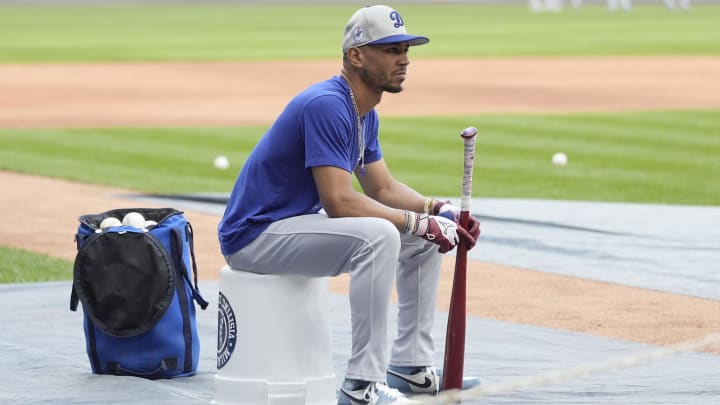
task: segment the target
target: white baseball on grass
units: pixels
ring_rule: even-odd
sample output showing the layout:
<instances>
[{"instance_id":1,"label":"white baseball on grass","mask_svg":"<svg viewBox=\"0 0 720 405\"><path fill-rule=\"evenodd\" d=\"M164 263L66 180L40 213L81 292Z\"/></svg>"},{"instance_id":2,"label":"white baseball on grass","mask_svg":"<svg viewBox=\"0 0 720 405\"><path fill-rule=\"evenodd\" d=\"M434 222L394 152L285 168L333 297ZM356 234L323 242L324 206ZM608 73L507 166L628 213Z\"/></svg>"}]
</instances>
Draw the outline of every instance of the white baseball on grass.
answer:
<instances>
[{"instance_id":1,"label":"white baseball on grass","mask_svg":"<svg viewBox=\"0 0 720 405\"><path fill-rule=\"evenodd\" d=\"M552 157L552 163L555 165L563 166L567 164L568 162L568 158L566 154L561 152L556 152Z\"/></svg>"},{"instance_id":2,"label":"white baseball on grass","mask_svg":"<svg viewBox=\"0 0 720 405\"><path fill-rule=\"evenodd\" d=\"M103 219L100 224L100 229L105 229L111 227L121 226L122 225L121 221L117 218L110 216Z\"/></svg>"},{"instance_id":3,"label":"white baseball on grass","mask_svg":"<svg viewBox=\"0 0 720 405\"><path fill-rule=\"evenodd\" d=\"M220 170L224 170L229 168L229 162L228 158L222 155L215 157L213 164L215 168Z\"/></svg>"},{"instance_id":4,"label":"white baseball on grass","mask_svg":"<svg viewBox=\"0 0 720 405\"><path fill-rule=\"evenodd\" d=\"M141 229L145 226L145 219L141 213L135 212L129 212L123 217L122 224L125 225L130 226Z\"/></svg>"}]
</instances>

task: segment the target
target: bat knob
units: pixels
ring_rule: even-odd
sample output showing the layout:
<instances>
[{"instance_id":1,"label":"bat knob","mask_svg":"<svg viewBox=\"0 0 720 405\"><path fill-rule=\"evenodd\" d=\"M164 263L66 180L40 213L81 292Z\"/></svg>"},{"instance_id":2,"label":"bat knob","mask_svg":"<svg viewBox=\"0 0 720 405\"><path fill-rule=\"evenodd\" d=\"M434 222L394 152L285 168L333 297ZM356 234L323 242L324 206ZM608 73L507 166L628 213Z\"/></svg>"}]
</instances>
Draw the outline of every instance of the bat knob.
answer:
<instances>
[{"instance_id":1,"label":"bat knob","mask_svg":"<svg viewBox=\"0 0 720 405\"><path fill-rule=\"evenodd\" d=\"M469 127L464 130L463 130L461 134L460 134L462 138L468 139L472 138L476 135L478 131L477 128L473 127Z\"/></svg>"}]
</instances>

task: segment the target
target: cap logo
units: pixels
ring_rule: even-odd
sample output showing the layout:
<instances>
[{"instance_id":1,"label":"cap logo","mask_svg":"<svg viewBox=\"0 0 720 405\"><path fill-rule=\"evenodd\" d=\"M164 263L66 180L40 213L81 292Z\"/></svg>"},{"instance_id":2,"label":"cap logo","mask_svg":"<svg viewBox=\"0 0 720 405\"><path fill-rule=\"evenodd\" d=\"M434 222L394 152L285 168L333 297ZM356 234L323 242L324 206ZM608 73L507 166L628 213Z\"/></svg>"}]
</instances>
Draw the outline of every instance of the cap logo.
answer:
<instances>
[{"instance_id":1,"label":"cap logo","mask_svg":"<svg viewBox=\"0 0 720 405\"><path fill-rule=\"evenodd\" d=\"M355 27L352 32L352 35L353 41L357 41L355 42L361 41L364 37L364 32L362 28L360 27Z\"/></svg>"},{"instance_id":2,"label":"cap logo","mask_svg":"<svg viewBox=\"0 0 720 405\"><path fill-rule=\"evenodd\" d=\"M404 22L402 18L398 12L393 10L390 14L389 16L391 20L395 21L394 27L397 28L404 26Z\"/></svg>"}]
</instances>

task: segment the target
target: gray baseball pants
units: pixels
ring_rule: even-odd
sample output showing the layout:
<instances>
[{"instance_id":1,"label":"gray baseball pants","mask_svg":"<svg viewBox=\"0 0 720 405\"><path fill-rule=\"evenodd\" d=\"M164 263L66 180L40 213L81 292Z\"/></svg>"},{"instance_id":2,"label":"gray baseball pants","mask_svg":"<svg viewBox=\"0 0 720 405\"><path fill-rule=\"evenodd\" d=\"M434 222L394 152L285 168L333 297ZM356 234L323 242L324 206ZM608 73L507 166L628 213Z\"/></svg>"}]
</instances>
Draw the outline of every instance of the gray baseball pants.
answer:
<instances>
[{"instance_id":1,"label":"gray baseball pants","mask_svg":"<svg viewBox=\"0 0 720 405\"><path fill-rule=\"evenodd\" d=\"M432 334L439 277L442 258L437 246L414 235L402 234L388 221L380 218L362 217L329 218L321 213L294 217L274 222L254 241L239 251L225 258L231 268L266 274L293 274L313 277L334 276L344 273L351 275L349 297L351 313L352 347L345 378L385 382L389 349L388 316L393 282L397 281L398 301L398 331L393 343L389 364L400 366L425 366L434 364L434 348Z\"/></svg>"}]
</instances>

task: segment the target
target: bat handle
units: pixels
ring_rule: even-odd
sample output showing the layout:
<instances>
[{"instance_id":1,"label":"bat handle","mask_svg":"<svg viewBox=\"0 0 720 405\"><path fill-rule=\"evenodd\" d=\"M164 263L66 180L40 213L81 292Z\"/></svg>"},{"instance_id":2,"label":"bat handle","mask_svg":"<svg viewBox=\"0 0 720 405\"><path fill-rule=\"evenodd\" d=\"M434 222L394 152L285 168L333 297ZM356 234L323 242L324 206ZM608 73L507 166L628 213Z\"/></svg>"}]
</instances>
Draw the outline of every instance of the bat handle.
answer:
<instances>
[{"instance_id":1,"label":"bat handle","mask_svg":"<svg viewBox=\"0 0 720 405\"><path fill-rule=\"evenodd\" d=\"M475 148L476 137L478 130L474 127L468 127L460 134L464 142L464 164L461 199L461 211L470 211L470 203L472 192L472 182ZM460 224L465 226L468 224Z\"/></svg>"}]
</instances>

